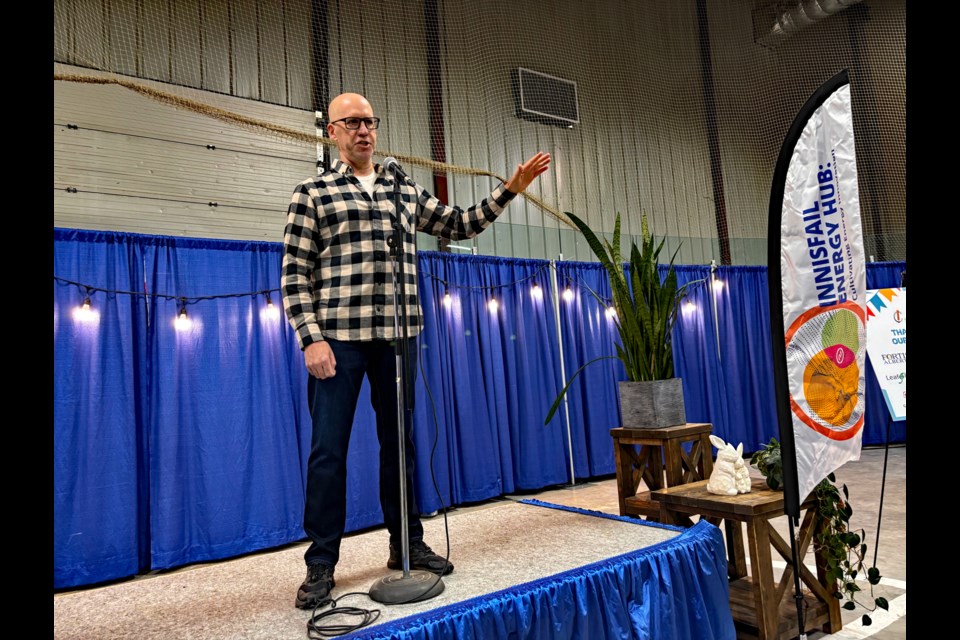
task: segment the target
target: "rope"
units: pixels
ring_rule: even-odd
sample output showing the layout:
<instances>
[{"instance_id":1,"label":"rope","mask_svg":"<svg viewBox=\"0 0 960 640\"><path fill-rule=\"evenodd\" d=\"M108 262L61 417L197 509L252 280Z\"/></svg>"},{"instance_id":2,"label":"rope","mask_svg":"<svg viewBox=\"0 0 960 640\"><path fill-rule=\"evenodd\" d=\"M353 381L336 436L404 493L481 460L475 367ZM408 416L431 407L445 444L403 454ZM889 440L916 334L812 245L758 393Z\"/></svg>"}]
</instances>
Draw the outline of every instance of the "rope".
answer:
<instances>
[{"instance_id":1,"label":"rope","mask_svg":"<svg viewBox=\"0 0 960 640\"><path fill-rule=\"evenodd\" d=\"M321 144L336 149L336 143L330 138L309 134L263 120L246 116L202 102L180 96L125 79L54 73L54 81L61 81L105 85L116 85L130 90L149 98L174 107L187 110L214 118L223 122L254 130L267 132L298 143ZM376 152L376 156L383 158L393 156L401 163L420 167L436 173L450 173L478 177L490 177L505 183L507 179L490 171L435 161L421 157L384 150ZM572 228L576 228L566 216L537 196L524 192L520 195L558 221Z\"/></svg>"}]
</instances>

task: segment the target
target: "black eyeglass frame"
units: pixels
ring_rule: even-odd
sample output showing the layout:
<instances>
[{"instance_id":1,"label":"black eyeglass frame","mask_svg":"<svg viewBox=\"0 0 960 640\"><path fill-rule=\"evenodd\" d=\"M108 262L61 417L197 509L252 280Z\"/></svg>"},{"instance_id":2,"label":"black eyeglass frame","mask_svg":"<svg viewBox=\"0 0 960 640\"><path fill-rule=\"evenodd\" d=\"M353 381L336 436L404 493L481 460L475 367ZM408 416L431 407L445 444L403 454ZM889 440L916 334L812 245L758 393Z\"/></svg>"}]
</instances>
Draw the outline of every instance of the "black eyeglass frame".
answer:
<instances>
[{"instance_id":1,"label":"black eyeglass frame","mask_svg":"<svg viewBox=\"0 0 960 640\"><path fill-rule=\"evenodd\" d=\"M368 130L377 130L382 119L378 117L346 117L330 122L331 125L342 121L344 128L348 130L359 130L361 122L366 126ZM347 121L356 120L356 127L349 127Z\"/></svg>"}]
</instances>

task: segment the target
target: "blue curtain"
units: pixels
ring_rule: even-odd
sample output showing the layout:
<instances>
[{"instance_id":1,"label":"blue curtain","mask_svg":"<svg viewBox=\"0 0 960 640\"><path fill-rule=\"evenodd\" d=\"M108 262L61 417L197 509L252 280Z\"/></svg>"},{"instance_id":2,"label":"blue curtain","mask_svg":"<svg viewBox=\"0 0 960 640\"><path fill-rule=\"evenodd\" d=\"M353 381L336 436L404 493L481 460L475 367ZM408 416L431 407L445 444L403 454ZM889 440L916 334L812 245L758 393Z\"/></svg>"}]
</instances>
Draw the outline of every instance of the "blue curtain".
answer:
<instances>
[{"instance_id":1,"label":"blue curtain","mask_svg":"<svg viewBox=\"0 0 960 640\"><path fill-rule=\"evenodd\" d=\"M152 296L150 300L148 442L150 457L151 558L153 568L162 569L194 561L215 559L294 541L302 537L303 479L301 471L310 442L303 399L304 376L294 373L290 361L299 355L279 306L280 258L277 244L160 238L143 246L150 292L197 299L185 305L190 327L178 329L173 325L182 302L175 298ZM267 308L266 294L233 296L229 294L273 289L274 313Z\"/></svg>"},{"instance_id":2,"label":"blue curtain","mask_svg":"<svg viewBox=\"0 0 960 640\"><path fill-rule=\"evenodd\" d=\"M688 422L704 422L713 424L713 432L718 435L732 431L734 427L727 410L730 393L728 389L717 340L709 267L677 265L675 269L679 285L686 285L686 295L679 311L673 333L673 342L675 358L674 369L675 376L682 379L684 391L684 405ZM660 265L661 278L666 276L666 269Z\"/></svg>"},{"instance_id":3,"label":"blue curtain","mask_svg":"<svg viewBox=\"0 0 960 640\"><path fill-rule=\"evenodd\" d=\"M58 229L54 232L54 586L63 589L185 564L227 557L303 539L302 509L310 430L303 356L283 315L278 291L282 245ZM570 284L573 300L559 299L559 337L548 262L421 252L419 285L426 326L420 337L414 427L418 469L416 491L421 512L569 482L571 457L577 479L615 473L609 429L620 426L617 380L626 379L622 363L607 357L585 367L568 391L569 426L563 405L548 425L542 422L565 381L590 360L615 354L616 326L604 313L611 294L605 272L598 263L558 263L560 293ZM724 266L716 272L726 286L718 293L709 286L709 267L680 265L677 276L689 289L694 308L680 312L673 339L677 375L683 379L688 421L712 422L718 435L752 450L776 434L771 380L765 268ZM382 524L377 478L378 446L368 387L364 382L349 452L347 531ZM870 369L864 445L884 443L889 417ZM899 286L903 263L868 264L868 287ZM90 291L93 316L86 320L73 316L87 294L83 285L116 292ZM184 301L191 327L178 330L173 323ZM892 424L891 442L905 441L905 421ZM563 344L564 376L560 372L559 338Z\"/></svg>"},{"instance_id":4,"label":"blue curtain","mask_svg":"<svg viewBox=\"0 0 960 640\"><path fill-rule=\"evenodd\" d=\"M419 341L424 376L419 377L415 415L415 443L421 459L427 460L439 427L440 435L433 464L445 505L481 500L522 489L539 488L568 481L566 439L561 430L542 425L559 385L556 321L549 293L547 262L419 252L419 288L426 324ZM434 511L440 506L429 473L418 473L418 494L422 511ZM490 300L496 300L496 310L490 308ZM442 301L450 293L449 307Z\"/></svg>"},{"instance_id":5,"label":"blue curtain","mask_svg":"<svg viewBox=\"0 0 960 640\"><path fill-rule=\"evenodd\" d=\"M91 310L89 317L74 315L88 294L86 290L55 279L54 290L54 586L70 587L132 574L149 567L147 528L148 502L144 473L147 467L143 401L147 396L144 376L146 333L144 297L90 292ZM54 273L61 278L110 290L138 292L143 290L142 254L138 239L122 234L68 230L54 230Z\"/></svg>"},{"instance_id":6,"label":"blue curtain","mask_svg":"<svg viewBox=\"0 0 960 640\"><path fill-rule=\"evenodd\" d=\"M575 476L583 478L614 473L615 469L610 429L622 427L617 382L626 379L625 367L616 356L615 344L619 341L615 321L606 314L612 295L606 270L598 263L563 262L557 264L557 285L560 292L560 311L566 380L561 380L557 369L557 392L580 370L567 392L566 405L569 412L571 434L573 442ZM566 427L565 408L562 404L548 428L559 430Z\"/></svg>"}]
</instances>

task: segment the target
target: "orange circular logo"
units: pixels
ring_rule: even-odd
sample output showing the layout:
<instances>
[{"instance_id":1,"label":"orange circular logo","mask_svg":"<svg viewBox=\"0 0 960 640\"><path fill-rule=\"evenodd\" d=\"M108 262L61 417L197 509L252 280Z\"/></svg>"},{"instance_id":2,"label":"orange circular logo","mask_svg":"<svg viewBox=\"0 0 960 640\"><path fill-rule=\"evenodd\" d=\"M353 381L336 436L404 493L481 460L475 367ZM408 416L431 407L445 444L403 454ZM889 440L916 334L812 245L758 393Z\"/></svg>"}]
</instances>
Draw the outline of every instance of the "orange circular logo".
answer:
<instances>
[{"instance_id":1,"label":"orange circular logo","mask_svg":"<svg viewBox=\"0 0 960 640\"><path fill-rule=\"evenodd\" d=\"M792 323L785 337L787 367L791 388L791 409L803 423L833 440L846 440L856 435L862 427L864 418L864 358L866 331L864 310L853 302L845 302L829 307L816 307L805 312Z\"/></svg>"}]
</instances>

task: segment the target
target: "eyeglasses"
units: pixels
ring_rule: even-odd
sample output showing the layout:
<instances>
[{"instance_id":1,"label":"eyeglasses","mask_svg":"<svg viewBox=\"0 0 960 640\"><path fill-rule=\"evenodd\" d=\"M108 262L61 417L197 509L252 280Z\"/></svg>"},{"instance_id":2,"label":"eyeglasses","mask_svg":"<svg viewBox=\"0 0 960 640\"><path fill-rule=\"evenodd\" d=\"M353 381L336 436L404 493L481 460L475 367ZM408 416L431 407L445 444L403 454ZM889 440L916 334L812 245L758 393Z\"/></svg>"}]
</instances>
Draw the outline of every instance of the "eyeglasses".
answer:
<instances>
[{"instance_id":1,"label":"eyeglasses","mask_svg":"<svg viewBox=\"0 0 960 640\"><path fill-rule=\"evenodd\" d=\"M362 122L368 130L376 130L379 126L380 118L376 117L368 117L364 118L354 117L349 117L347 118L342 118L331 122L330 124L334 124L338 122L342 122L345 129L350 130L358 130Z\"/></svg>"}]
</instances>

